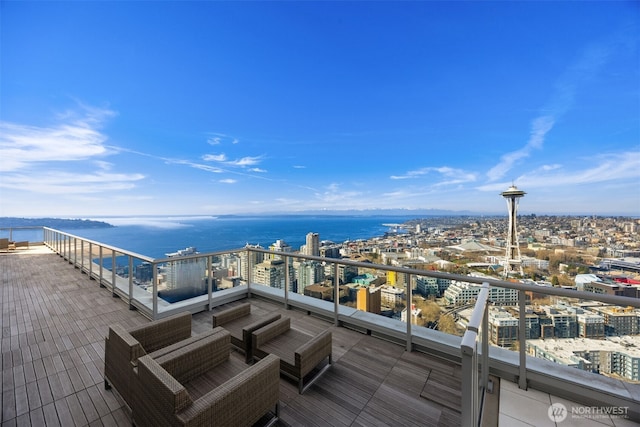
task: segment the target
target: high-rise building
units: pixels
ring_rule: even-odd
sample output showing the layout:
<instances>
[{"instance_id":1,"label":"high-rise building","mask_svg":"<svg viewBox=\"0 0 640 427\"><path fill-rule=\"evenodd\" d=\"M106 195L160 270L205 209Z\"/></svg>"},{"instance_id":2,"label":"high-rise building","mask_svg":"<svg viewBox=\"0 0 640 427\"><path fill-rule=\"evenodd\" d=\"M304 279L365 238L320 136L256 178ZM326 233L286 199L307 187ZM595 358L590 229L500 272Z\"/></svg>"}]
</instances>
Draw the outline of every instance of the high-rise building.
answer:
<instances>
[{"instance_id":1,"label":"high-rise building","mask_svg":"<svg viewBox=\"0 0 640 427\"><path fill-rule=\"evenodd\" d=\"M320 249L319 251L320 245L319 234L311 232L306 235L306 242L304 248L303 255L320 256Z\"/></svg>"},{"instance_id":2,"label":"high-rise building","mask_svg":"<svg viewBox=\"0 0 640 427\"><path fill-rule=\"evenodd\" d=\"M357 293L357 297L356 308L359 310L365 311L377 314L380 314L381 310L381 293L379 287L371 287L363 286L358 289Z\"/></svg>"},{"instance_id":3,"label":"high-rise building","mask_svg":"<svg viewBox=\"0 0 640 427\"><path fill-rule=\"evenodd\" d=\"M509 189L501 193L507 202L509 218L505 257L503 275L507 277L515 272L524 275L520 251L517 227L517 217L518 199L523 197L526 193L524 191L518 190L516 186L512 185Z\"/></svg>"},{"instance_id":4,"label":"high-rise building","mask_svg":"<svg viewBox=\"0 0 640 427\"><path fill-rule=\"evenodd\" d=\"M206 275L206 257L200 257L195 258L187 256L196 254L198 253L195 247L190 247L173 253L166 253L167 258L172 258L172 261L167 263L163 270L165 277L166 289L174 289L188 287L195 288L201 290L206 289L204 279Z\"/></svg>"}]
</instances>

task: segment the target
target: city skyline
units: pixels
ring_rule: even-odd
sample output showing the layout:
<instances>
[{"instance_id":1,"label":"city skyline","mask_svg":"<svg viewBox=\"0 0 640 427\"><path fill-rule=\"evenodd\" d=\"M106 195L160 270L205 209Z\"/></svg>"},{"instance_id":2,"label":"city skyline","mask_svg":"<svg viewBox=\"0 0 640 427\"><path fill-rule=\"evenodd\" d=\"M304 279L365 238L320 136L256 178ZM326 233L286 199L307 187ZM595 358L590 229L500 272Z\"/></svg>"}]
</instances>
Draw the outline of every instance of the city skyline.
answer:
<instances>
[{"instance_id":1,"label":"city skyline","mask_svg":"<svg viewBox=\"0 0 640 427\"><path fill-rule=\"evenodd\" d=\"M355 211L390 209L466 211L504 215L502 192L514 184L527 193L518 212L550 214L640 215L640 5L631 1L601 2L36 2L3 2L1 19L0 140L0 216L45 216L86 217L140 215L207 215Z\"/></svg>"}]
</instances>

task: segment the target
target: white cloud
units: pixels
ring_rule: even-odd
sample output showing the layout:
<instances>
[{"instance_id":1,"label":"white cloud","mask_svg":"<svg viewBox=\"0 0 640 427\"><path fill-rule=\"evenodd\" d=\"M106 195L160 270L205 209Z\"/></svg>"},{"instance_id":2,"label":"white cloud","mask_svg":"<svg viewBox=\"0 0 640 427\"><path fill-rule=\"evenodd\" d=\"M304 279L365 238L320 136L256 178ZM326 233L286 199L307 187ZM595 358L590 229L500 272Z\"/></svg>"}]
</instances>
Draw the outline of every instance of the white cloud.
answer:
<instances>
[{"instance_id":1,"label":"white cloud","mask_svg":"<svg viewBox=\"0 0 640 427\"><path fill-rule=\"evenodd\" d=\"M226 164L230 164L231 165L244 167L245 166L251 166L257 164L259 164L262 160L263 156L246 156L248 157L244 157L237 160L231 161L226 162Z\"/></svg>"},{"instance_id":2,"label":"white cloud","mask_svg":"<svg viewBox=\"0 0 640 427\"><path fill-rule=\"evenodd\" d=\"M237 180L229 178L225 179L223 179L219 180L220 183L231 184L233 184L237 182Z\"/></svg>"},{"instance_id":3,"label":"white cloud","mask_svg":"<svg viewBox=\"0 0 640 427\"><path fill-rule=\"evenodd\" d=\"M434 173L439 174L442 180L434 185L440 186L458 184L476 181L477 177L474 173L468 172L461 169L445 166L440 167L428 167L406 172L404 175L394 175L390 177L393 180L414 179Z\"/></svg>"},{"instance_id":4,"label":"white cloud","mask_svg":"<svg viewBox=\"0 0 640 427\"><path fill-rule=\"evenodd\" d=\"M55 123L49 126L36 126L0 121L0 170L3 174L0 183L1 188L15 191L65 195L92 194L132 189L136 182L146 178L142 173L112 173L113 163L103 160L104 156L112 155L118 152L111 147L104 144L109 138L100 131L105 121L116 114L110 110L86 106L79 103L79 110L69 110L57 115ZM87 173L80 170L90 161L92 165Z\"/></svg>"},{"instance_id":5,"label":"white cloud","mask_svg":"<svg viewBox=\"0 0 640 427\"><path fill-rule=\"evenodd\" d=\"M207 154L202 157L204 161L209 161L224 162L228 159L227 158L225 154Z\"/></svg>"},{"instance_id":6,"label":"white cloud","mask_svg":"<svg viewBox=\"0 0 640 427\"><path fill-rule=\"evenodd\" d=\"M88 127L84 124L70 124L62 123L52 127L37 127L5 122L0 122L0 171L14 171L22 169L35 163L85 160L97 156L103 156L108 154L110 150L103 144L108 138L96 129Z\"/></svg>"},{"instance_id":7,"label":"white cloud","mask_svg":"<svg viewBox=\"0 0 640 427\"><path fill-rule=\"evenodd\" d=\"M490 181L496 181L504 177L519 161L529 157L535 149L543 149L545 138L555 124L573 105L578 87L595 76L607 61L614 51L623 47L624 41L614 39L599 43L595 43L586 47L576 60L568 66L565 72L556 83L554 92L548 102L541 110L545 112L532 121L529 138L524 147L502 155L499 162L487 172L487 176Z\"/></svg>"},{"instance_id":8,"label":"white cloud","mask_svg":"<svg viewBox=\"0 0 640 427\"><path fill-rule=\"evenodd\" d=\"M563 166L558 164L546 165L532 171L522 174L515 179L519 187L528 189L539 188L556 188L564 186L571 186L620 181L625 182L635 179L640 179L640 151L631 151L627 152L602 154L584 159L570 171L569 166ZM499 182L476 187L482 191L501 191L510 186L511 182Z\"/></svg>"},{"instance_id":9,"label":"white cloud","mask_svg":"<svg viewBox=\"0 0 640 427\"><path fill-rule=\"evenodd\" d=\"M104 173L100 172L83 174L75 173L52 171L48 171L37 174L22 174L18 173L4 176L0 183L0 188L11 189L29 192L49 194L86 194L116 191L132 189L134 186L134 182L144 179L144 175L140 174L124 174Z\"/></svg>"}]
</instances>

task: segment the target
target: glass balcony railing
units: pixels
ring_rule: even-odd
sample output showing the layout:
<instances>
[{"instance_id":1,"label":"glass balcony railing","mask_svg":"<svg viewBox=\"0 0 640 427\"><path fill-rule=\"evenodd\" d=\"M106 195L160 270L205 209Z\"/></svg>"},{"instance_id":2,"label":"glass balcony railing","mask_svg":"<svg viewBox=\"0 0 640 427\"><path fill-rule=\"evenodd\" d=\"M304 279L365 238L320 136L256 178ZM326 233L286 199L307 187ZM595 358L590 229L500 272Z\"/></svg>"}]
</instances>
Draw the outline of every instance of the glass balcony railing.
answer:
<instances>
[{"instance_id":1,"label":"glass balcony railing","mask_svg":"<svg viewBox=\"0 0 640 427\"><path fill-rule=\"evenodd\" d=\"M483 392L489 387L488 373L515 382L523 389L530 387L595 403L629 407L640 415L640 385L637 380L640 356L632 344L627 343L627 351L607 351L607 347L624 349L625 342L615 344L608 334L627 332L638 335L640 299L529 284L480 276L472 276L267 250L251 247L202 254L187 252L161 259L154 259L45 227L43 241L47 246L150 319L157 319L185 310L197 312L249 296L261 297L326 318L335 325L350 328L401 344L409 351L421 351L463 364L463 384L472 386L463 390L463 420L469 425L481 418ZM601 347L586 351L550 351L551 339L598 339Z\"/></svg>"}]
</instances>

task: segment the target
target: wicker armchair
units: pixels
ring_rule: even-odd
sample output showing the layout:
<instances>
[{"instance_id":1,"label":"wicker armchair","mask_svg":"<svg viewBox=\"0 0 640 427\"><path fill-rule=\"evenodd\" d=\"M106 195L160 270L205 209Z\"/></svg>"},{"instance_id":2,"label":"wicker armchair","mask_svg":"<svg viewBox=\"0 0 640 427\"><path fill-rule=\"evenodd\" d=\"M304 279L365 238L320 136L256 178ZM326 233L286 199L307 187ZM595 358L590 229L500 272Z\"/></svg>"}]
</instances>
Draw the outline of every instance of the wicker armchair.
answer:
<instances>
[{"instance_id":1,"label":"wicker armchair","mask_svg":"<svg viewBox=\"0 0 640 427\"><path fill-rule=\"evenodd\" d=\"M270 314L263 316L251 313L251 303L244 303L232 307L226 308L218 312L213 315L213 327L223 327L231 333L231 343L245 353L246 361L248 363L253 360L252 353L252 340L251 336L254 331L272 322L281 318L281 314Z\"/></svg>"},{"instance_id":2,"label":"wicker armchair","mask_svg":"<svg viewBox=\"0 0 640 427\"><path fill-rule=\"evenodd\" d=\"M229 332L220 328L220 332L158 358L153 358L149 355L139 358L133 381L134 399L132 409L133 421L136 426L250 426L263 419L273 425L279 418L279 359L272 355L251 366L236 358L229 358L231 346Z\"/></svg>"},{"instance_id":3,"label":"wicker armchair","mask_svg":"<svg viewBox=\"0 0 640 427\"><path fill-rule=\"evenodd\" d=\"M315 336L290 328L290 317L284 317L259 329L252 334L252 342L254 359L261 359L270 354L274 354L280 358L280 369L283 374L297 381L300 395L332 364L332 335L330 331L325 331ZM315 370L328 357L328 363L321 368L307 380L307 376Z\"/></svg>"},{"instance_id":4,"label":"wicker armchair","mask_svg":"<svg viewBox=\"0 0 640 427\"><path fill-rule=\"evenodd\" d=\"M131 385L133 370L137 363L139 357L149 354L153 357L160 357L183 346L202 339L208 336L219 332L221 328L215 329L209 332L191 337L191 314L187 312L179 314L130 329L126 329L120 325L110 326L108 335L105 339L105 356L104 379L105 390L115 387L127 405L132 406Z\"/></svg>"}]
</instances>

